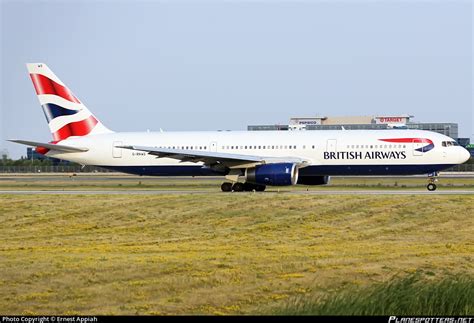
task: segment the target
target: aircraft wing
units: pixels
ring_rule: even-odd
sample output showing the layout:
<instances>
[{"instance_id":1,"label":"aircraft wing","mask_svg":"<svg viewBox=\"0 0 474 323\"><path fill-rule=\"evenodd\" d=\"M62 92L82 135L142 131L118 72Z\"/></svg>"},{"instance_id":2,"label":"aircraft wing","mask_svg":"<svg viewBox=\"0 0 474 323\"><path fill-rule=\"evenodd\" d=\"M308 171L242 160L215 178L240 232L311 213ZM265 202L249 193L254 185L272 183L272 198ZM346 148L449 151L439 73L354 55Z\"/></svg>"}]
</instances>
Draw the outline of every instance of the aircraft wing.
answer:
<instances>
[{"instance_id":1,"label":"aircraft wing","mask_svg":"<svg viewBox=\"0 0 474 323\"><path fill-rule=\"evenodd\" d=\"M117 148L121 148L146 152L151 155L154 155L160 158L166 157L180 160L182 162L203 162L207 165L221 164L230 168L235 168L250 167L261 164L278 163L294 163L299 165L299 167L304 167L308 165L310 161L296 157L265 157L261 156L223 153L204 151L173 149L161 148L142 146L117 146Z\"/></svg>"},{"instance_id":2,"label":"aircraft wing","mask_svg":"<svg viewBox=\"0 0 474 323\"><path fill-rule=\"evenodd\" d=\"M30 141L12 139L7 141L23 144L28 146L39 147L43 147L48 149L65 153L81 152L85 152L89 150L88 148L74 147L72 146L60 145L49 143L45 143Z\"/></svg>"}]
</instances>

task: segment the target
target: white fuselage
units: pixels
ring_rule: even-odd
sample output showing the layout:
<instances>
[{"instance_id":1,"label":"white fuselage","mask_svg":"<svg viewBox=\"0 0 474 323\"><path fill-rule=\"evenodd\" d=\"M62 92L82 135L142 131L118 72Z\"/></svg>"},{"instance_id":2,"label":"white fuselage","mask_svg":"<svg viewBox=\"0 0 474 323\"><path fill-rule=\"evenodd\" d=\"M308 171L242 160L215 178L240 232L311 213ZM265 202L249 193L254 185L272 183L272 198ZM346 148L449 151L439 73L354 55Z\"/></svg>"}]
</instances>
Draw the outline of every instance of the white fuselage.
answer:
<instances>
[{"instance_id":1,"label":"white fuselage","mask_svg":"<svg viewBox=\"0 0 474 323\"><path fill-rule=\"evenodd\" d=\"M68 153L48 152L49 156L72 161L85 165L103 166L131 173L157 175L180 175L179 167L190 169L203 166L203 163L182 162L172 158L158 158L143 152L120 148L116 146L135 145L162 148L225 153L269 157L299 157L309 161L306 172L310 174L331 175L345 174L362 175L421 174L438 171L466 161L469 157L467 150L458 146L447 146L442 142L454 142L451 138L434 132L415 130L349 130L325 131L260 131L174 132L163 132L111 133L81 137L71 137L59 143L70 146L88 148L88 152ZM162 171L155 173L148 173L154 167L162 167ZM166 167L174 166L171 172L166 172ZM186 170L182 175L191 175ZM206 175L197 171L196 175Z\"/></svg>"}]
</instances>

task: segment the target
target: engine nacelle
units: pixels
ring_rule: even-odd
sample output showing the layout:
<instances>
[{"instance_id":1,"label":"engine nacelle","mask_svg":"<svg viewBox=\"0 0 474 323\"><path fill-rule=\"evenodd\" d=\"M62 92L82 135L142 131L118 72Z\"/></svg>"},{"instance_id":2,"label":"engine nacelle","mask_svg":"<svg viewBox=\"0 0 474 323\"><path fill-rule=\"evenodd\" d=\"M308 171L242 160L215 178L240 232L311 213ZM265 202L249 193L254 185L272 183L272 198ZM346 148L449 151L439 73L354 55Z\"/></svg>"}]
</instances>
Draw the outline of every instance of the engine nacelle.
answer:
<instances>
[{"instance_id":1,"label":"engine nacelle","mask_svg":"<svg viewBox=\"0 0 474 323\"><path fill-rule=\"evenodd\" d=\"M298 180L298 168L295 164L289 163L275 163L273 164L266 164L246 169L245 174L246 181L251 183L264 185L283 186L295 185Z\"/></svg>"},{"instance_id":2,"label":"engine nacelle","mask_svg":"<svg viewBox=\"0 0 474 323\"><path fill-rule=\"evenodd\" d=\"M324 185L328 184L330 180L330 176L300 176L298 179L297 184L306 185Z\"/></svg>"}]
</instances>

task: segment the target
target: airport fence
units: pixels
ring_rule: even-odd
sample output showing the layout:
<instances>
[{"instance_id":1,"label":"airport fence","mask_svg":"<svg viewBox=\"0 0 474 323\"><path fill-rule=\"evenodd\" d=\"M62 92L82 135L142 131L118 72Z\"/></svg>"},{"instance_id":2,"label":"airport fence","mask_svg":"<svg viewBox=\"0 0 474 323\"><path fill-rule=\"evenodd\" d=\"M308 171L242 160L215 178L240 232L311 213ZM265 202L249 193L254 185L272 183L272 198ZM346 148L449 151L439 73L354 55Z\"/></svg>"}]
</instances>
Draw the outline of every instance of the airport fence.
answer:
<instances>
[{"instance_id":1,"label":"airport fence","mask_svg":"<svg viewBox=\"0 0 474 323\"><path fill-rule=\"evenodd\" d=\"M0 173L102 173L113 172L103 168L92 166L87 166L83 167L79 165L59 165L57 166L0 166Z\"/></svg>"},{"instance_id":2,"label":"airport fence","mask_svg":"<svg viewBox=\"0 0 474 323\"><path fill-rule=\"evenodd\" d=\"M0 173L104 173L113 172L113 171L98 167L92 166L87 166L83 167L79 165L59 165L57 166L0 166ZM458 165L446 170L446 172L474 172L474 164L461 164L463 165Z\"/></svg>"}]
</instances>

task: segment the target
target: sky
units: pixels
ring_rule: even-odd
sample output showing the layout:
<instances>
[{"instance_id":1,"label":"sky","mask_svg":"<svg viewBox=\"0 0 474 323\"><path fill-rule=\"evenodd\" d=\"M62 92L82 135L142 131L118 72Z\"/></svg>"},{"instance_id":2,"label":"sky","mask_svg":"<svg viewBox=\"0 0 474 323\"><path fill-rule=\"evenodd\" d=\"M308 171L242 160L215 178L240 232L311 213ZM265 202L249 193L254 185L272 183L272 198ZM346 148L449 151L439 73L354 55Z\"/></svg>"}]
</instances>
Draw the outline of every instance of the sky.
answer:
<instances>
[{"instance_id":1,"label":"sky","mask_svg":"<svg viewBox=\"0 0 474 323\"><path fill-rule=\"evenodd\" d=\"M248 124L287 124L290 117L410 114L419 122L459 122L459 136L474 139L473 92L473 3L467 0L459 1L223 1L15 1L1 0L1 23L0 150L8 149L11 157L17 158L26 154L26 147L4 141L11 138L44 141L52 139L25 66L27 62L44 62L106 126L115 131L141 131L162 129L166 131L201 130L245 130Z\"/></svg>"}]
</instances>

